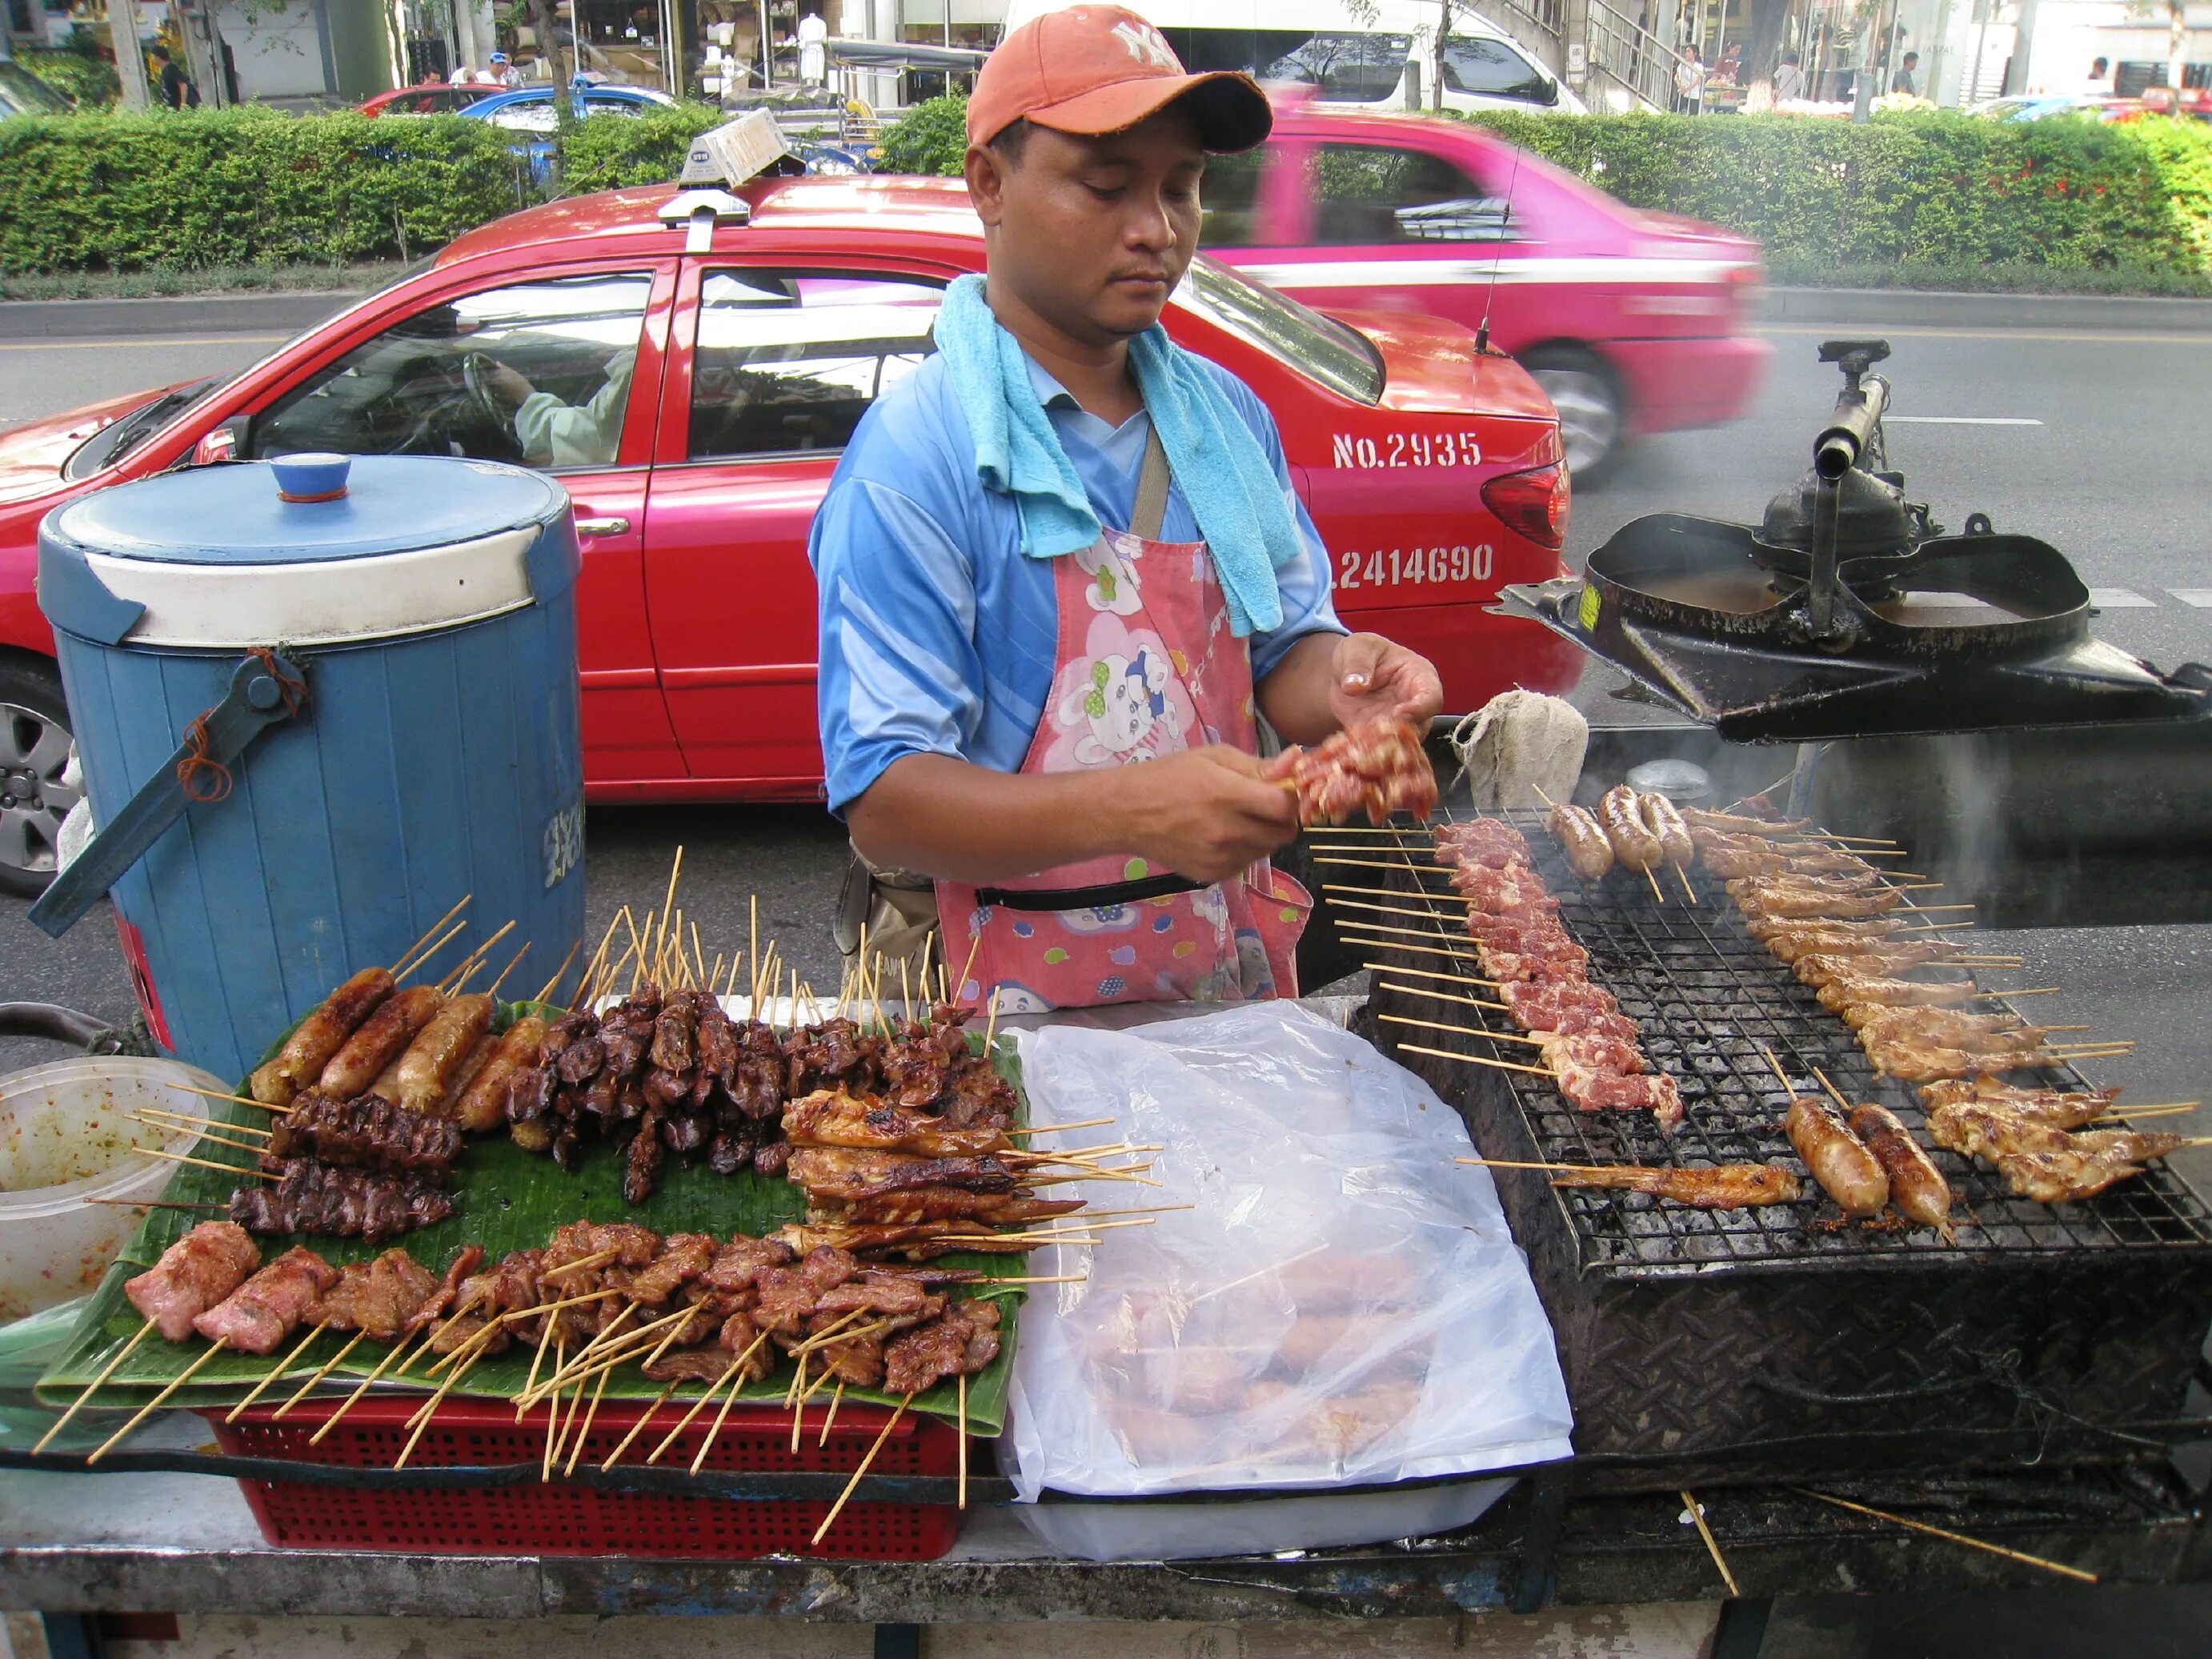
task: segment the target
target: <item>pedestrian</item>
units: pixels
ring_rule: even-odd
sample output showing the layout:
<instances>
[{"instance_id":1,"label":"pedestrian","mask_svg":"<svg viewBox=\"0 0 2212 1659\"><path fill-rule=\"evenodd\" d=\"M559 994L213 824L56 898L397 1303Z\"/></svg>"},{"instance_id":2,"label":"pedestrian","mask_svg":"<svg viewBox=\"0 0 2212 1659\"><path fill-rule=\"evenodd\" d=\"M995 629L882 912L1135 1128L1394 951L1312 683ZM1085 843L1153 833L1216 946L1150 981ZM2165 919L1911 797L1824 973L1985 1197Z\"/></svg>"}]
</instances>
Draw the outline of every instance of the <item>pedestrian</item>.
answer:
<instances>
[{"instance_id":1,"label":"pedestrian","mask_svg":"<svg viewBox=\"0 0 2212 1659\"><path fill-rule=\"evenodd\" d=\"M2088 77L2082 88L2083 95L2092 97L2110 97L2114 93L2108 58L2099 56L2094 59Z\"/></svg>"},{"instance_id":2,"label":"pedestrian","mask_svg":"<svg viewBox=\"0 0 2212 1659\"><path fill-rule=\"evenodd\" d=\"M495 51L489 57L489 68L484 78L490 83L506 88L517 88L524 83L521 73L511 62L508 54L502 51Z\"/></svg>"},{"instance_id":3,"label":"pedestrian","mask_svg":"<svg viewBox=\"0 0 2212 1659\"><path fill-rule=\"evenodd\" d=\"M1674 76L1678 112L1692 115L1698 113L1702 104L1705 76L1705 70L1695 45L1687 45L1680 49Z\"/></svg>"},{"instance_id":4,"label":"pedestrian","mask_svg":"<svg viewBox=\"0 0 2212 1659\"><path fill-rule=\"evenodd\" d=\"M1435 667L1376 634L1347 634L1331 605L1329 555L1295 492L1273 417L1249 386L1170 343L1158 319L1196 252L1206 155L1252 151L1271 129L1267 95L1243 72L1188 73L1156 27L1121 7L1094 3L1047 13L1013 31L983 64L965 111L964 179L984 230L988 276L957 278L937 316L934 353L876 398L854 432L812 525L809 549L819 592L819 717L830 808L846 818L858 853L838 933L848 951L865 915L870 947L916 960L941 915L940 961L972 963L955 999L1026 1008L1295 995L1295 948L1309 901L1269 860L1299 830L1292 794L1263 775L1254 711L1289 743L1314 743L1346 724L1393 714L1425 725L1442 702Z\"/></svg>"},{"instance_id":5,"label":"pedestrian","mask_svg":"<svg viewBox=\"0 0 2212 1659\"><path fill-rule=\"evenodd\" d=\"M149 54L156 64L157 94L163 106L173 110L199 106L201 100L197 86L174 61L173 53L167 46L157 43L151 47Z\"/></svg>"},{"instance_id":6,"label":"pedestrian","mask_svg":"<svg viewBox=\"0 0 2212 1659\"><path fill-rule=\"evenodd\" d=\"M474 71L464 62L457 62L448 76L449 84L456 86L468 86L475 83Z\"/></svg>"},{"instance_id":7,"label":"pedestrian","mask_svg":"<svg viewBox=\"0 0 2212 1659\"><path fill-rule=\"evenodd\" d=\"M799 52L799 73L803 85L817 86L826 83L826 43L829 30L826 21L818 10L807 11L798 21L796 33Z\"/></svg>"},{"instance_id":8,"label":"pedestrian","mask_svg":"<svg viewBox=\"0 0 2212 1659\"><path fill-rule=\"evenodd\" d=\"M1917 96L1917 70L1919 57L1916 51L1909 51L1905 53L1900 66L1893 76L1889 88L1891 93Z\"/></svg>"},{"instance_id":9,"label":"pedestrian","mask_svg":"<svg viewBox=\"0 0 2212 1659\"><path fill-rule=\"evenodd\" d=\"M1772 80L1773 99L1777 104L1803 99L1806 94L1806 81L1798 52L1791 51L1784 52Z\"/></svg>"}]
</instances>

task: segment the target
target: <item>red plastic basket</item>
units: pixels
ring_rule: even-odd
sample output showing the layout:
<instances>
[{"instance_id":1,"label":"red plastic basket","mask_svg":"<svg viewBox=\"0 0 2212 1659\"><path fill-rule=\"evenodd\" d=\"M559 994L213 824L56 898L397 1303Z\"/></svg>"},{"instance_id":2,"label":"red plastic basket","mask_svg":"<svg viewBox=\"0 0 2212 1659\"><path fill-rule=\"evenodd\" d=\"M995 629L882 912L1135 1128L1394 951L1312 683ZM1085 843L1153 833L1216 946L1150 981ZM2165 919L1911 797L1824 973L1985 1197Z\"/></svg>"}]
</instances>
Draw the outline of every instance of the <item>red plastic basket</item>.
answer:
<instances>
[{"instance_id":1,"label":"red plastic basket","mask_svg":"<svg viewBox=\"0 0 2212 1659\"><path fill-rule=\"evenodd\" d=\"M499 1489L405 1491L251 1480L240 1483L266 1539L274 1546L477 1554L516 1553L741 1559L778 1553L874 1560L930 1559L948 1552L958 1531L955 1506L850 1501L818 1547L809 1541L830 1506L830 1500L734 1500L600 1491L558 1480L552 1481ZM308 1443L337 1401L305 1402L276 1422L273 1407L258 1407L227 1424L221 1411L204 1412L224 1452L327 1465L390 1468L405 1445L420 1396L363 1400L318 1444ZM843 1406L824 1445L817 1446L824 1407L810 1408L796 1455L791 1451L791 1413L772 1407L738 1406L720 1426L702 1469L850 1473L860 1465L890 1413L884 1407ZM409 1467L538 1463L545 1449L547 1419L537 1410L518 1425L511 1404L449 1399L417 1443ZM909 1412L903 1429L889 1435L870 1466L870 1474L951 1475L957 1469L958 1434L952 1425ZM602 1463L648 1407L645 1402L605 1402L592 1422L577 1467ZM713 1423L716 1407L701 1413L656 1468L686 1468ZM678 1419L673 1407L663 1410L624 1454L624 1462L641 1462Z\"/></svg>"}]
</instances>

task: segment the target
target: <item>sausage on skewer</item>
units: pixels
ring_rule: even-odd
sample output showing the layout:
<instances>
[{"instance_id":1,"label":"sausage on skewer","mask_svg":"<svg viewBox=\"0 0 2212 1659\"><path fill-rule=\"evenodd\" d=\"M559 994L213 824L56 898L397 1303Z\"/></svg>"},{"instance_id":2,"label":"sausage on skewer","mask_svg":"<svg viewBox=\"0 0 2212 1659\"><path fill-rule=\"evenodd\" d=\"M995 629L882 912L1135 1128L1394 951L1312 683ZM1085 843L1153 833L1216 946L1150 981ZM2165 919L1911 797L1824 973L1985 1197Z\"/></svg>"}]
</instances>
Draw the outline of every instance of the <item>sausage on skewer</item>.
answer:
<instances>
[{"instance_id":1,"label":"sausage on skewer","mask_svg":"<svg viewBox=\"0 0 2212 1659\"><path fill-rule=\"evenodd\" d=\"M1948 1181L1894 1114L1879 1104L1867 1103L1853 1108L1849 1119L1850 1127L1881 1163L1889 1179L1891 1200L1899 1212L1914 1222L1950 1236L1949 1213L1956 1197Z\"/></svg>"},{"instance_id":2,"label":"sausage on skewer","mask_svg":"<svg viewBox=\"0 0 2212 1659\"><path fill-rule=\"evenodd\" d=\"M407 1109L420 1112L434 1111L444 1098L451 1078L491 1024L495 1000L486 992L450 997L413 1040L398 1065L398 1103Z\"/></svg>"},{"instance_id":3,"label":"sausage on skewer","mask_svg":"<svg viewBox=\"0 0 2212 1659\"><path fill-rule=\"evenodd\" d=\"M1879 1214L1890 1200L1890 1181L1882 1164L1830 1103L1816 1097L1793 1097L1785 1124L1791 1144L1820 1186L1848 1217L1863 1218Z\"/></svg>"},{"instance_id":4,"label":"sausage on skewer","mask_svg":"<svg viewBox=\"0 0 2212 1659\"><path fill-rule=\"evenodd\" d=\"M1571 805L1553 805L1547 817L1547 827L1559 844L1570 867L1584 883L1599 881L1613 869L1615 860L1613 845L1595 816L1588 810Z\"/></svg>"},{"instance_id":5,"label":"sausage on skewer","mask_svg":"<svg viewBox=\"0 0 2212 1659\"><path fill-rule=\"evenodd\" d=\"M1672 801L1664 795L1646 792L1636 796L1639 816L1646 830L1658 842L1666 861L1683 869L1696 861L1697 850L1685 820Z\"/></svg>"},{"instance_id":6,"label":"sausage on skewer","mask_svg":"<svg viewBox=\"0 0 2212 1659\"><path fill-rule=\"evenodd\" d=\"M1595 817L1605 833L1619 863L1638 872L1648 872L1663 860L1663 850L1658 837L1651 833L1640 813L1637 793L1624 784L1607 792L1598 803Z\"/></svg>"},{"instance_id":7,"label":"sausage on skewer","mask_svg":"<svg viewBox=\"0 0 2212 1659\"><path fill-rule=\"evenodd\" d=\"M334 1054L394 990L394 980L387 969L378 967L361 970L333 990L323 1003L307 1015L283 1043L277 1054L252 1073L248 1087L253 1099L270 1105L288 1107L297 1092L316 1081Z\"/></svg>"},{"instance_id":8,"label":"sausage on skewer","mask_svg":"<svg viewBox=\"0 0 2212 1659\"><path fill-rule=\"evenodd\" d=\"M509 1086L517 1072L536 1064L549 1030L546 1023L532 1015L518 1018L501 1037L489 1060L463 1091L453 1114L461 1129L470 1133L481 1133L497 1127L504 1119Z\"/></svg>"},{"instance_id":9,"label":"sausage on skewer","mask_svg":"<svg viewBox=\"0 0 2212 1659\"><path fill-rule=\"evenodd\" d=\"M368 1091L385 1067L406 1049L411 1041L438 1012L444 1000L434 988L420 986L399 990L386 1000L344 1042L325 1066L316 1086L323 1092L349 1100Z\"/></svg>"}]
</instances>

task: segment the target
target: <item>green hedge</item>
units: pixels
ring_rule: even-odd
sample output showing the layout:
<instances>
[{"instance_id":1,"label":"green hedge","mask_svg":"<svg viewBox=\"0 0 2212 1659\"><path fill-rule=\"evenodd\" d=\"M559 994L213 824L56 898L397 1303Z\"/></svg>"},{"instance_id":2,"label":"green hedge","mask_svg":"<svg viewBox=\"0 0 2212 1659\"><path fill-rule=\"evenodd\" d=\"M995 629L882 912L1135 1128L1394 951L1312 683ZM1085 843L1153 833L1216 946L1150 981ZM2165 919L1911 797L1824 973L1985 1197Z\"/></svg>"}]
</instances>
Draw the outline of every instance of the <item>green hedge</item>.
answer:
<instances>
[{"instance_id":1,"label":"green hedge","mask_svg":"<svg viewBox=\"0 0 2212 1659\"><path fill-rule=\"evenodd\" d=\"M2151 287L2194 289L2212 264L2212 125L2192 120L2152 119L2112 125L2064 118L2010 124L1944 111L1883 113L1869 123L1790 117L1575 116L1497 112L1468 118L1638 207L1705 218L1758 239L1778 265L1842 268L2038 267L2121 272ZM957 174L963 143L957 99L922 104L885 133L884 148L906 171Z\"/></svg>"},{"instance_id":2,"label":"green hedge","mask_svg":"<svg viewBox=\"0 0 2212 1659\"><path fill-rule=\"evenodd\" d=\"M114 64L90 47L88 44L49 47L16 46L15 55L21 66L87 112L112 105L119 97L120 82Z\"/></svg>"},{"instance_id":3,"label":"green hedge","mask_svg":"<svg viewBox=\"0 0 2212 1659\"><path fill-rule=\"evenodd\" d=\"M679 176L693 138L729 118L712 105L688 101L676 106L651 108L635 116L597 115L570 126L562 147L562 193L577 195L619 187L672 182Z\"/></svg>"},{"instance_id":4,"label":"green hedge","mask_svg":"<svg viewBox=\"0 0 2212 1659\"><path fill-rule=\"evenodd\" d=\"M0 121L0 271L17 273L300 262L330 264L371 258L417 257L531 199L526 169L509 149L510 135L484 122L453 117L368 118L350 112L301 118L247 109L15 118Z\"/></svg>"}]
</instances>

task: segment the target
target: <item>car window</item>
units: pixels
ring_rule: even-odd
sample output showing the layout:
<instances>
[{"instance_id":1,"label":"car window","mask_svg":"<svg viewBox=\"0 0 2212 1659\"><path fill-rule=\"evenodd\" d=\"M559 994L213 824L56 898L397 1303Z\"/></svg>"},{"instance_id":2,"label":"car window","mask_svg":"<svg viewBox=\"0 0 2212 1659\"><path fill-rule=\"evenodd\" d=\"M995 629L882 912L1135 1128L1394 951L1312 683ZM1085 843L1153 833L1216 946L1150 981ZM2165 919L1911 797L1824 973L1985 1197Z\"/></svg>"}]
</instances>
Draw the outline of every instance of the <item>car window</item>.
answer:
<instances>
[{"instance_id":1,"label":"car window","mask_svg":"<svg viewBox=\"0 0 2212 1659\"><path fill-rule=\"evenodd\" d=\"M557 126L557 112L550 100L508 106L489 112L483 118L492 125L507 131L539 135L551 135Z\"/></svg>"},{"instance_id":2,"label":"car window","mask_svg":"<svg viewBox=\"0 0 2212 1659\"><path fill-rule=\"evenodd\" d=\"M1556 86L1508 43L1484 38L1447 37L1444 46L1443 76L1446 89L1460 93L1513 99L1547 105L1557 102Z\"/></svg>"},{"instance_id":3,"label":"car window","mask_svg":"<svg viewBox=\"0 0 2212 1659\"><path fill-rule=\"evenodd\" d=\"M1175 302L1340 395L1371 404L1378 402L1386 382L1380 357L1370 343L1361 334L1201 255L1194 260L1174 296Z\"/></svg>"},{"instance_id":4,"label":"car window","mask_svg":"<svg viewBox=\"0 0 2212 1659\"><path fill-rule=\"evenodd\" d=\"M875 397L917 368L934 349L929 336L943 297L940 285L906 276L723 270L703 276L695 352L688 453L693 460L840 450Z\"/></svg>"},{"instance_id":5,"label":"car window","mask_svg":"<svg viewBox=\"0 0 2212 1659\"><path fill-rule=\"evenodd\" d=\"M59 114L70 112L71 106L68 100L14 61L0 60L0 116L13 114Z\"/></svg>"},{"instance_id":6,"label":"car window","mask_svg":"<svg viewBox=\"0 0 2212 1659\"><path fill-rule=\"evenodd\" d=\"M1256 246L1262 233L1257 212L1265 173L1279 161L1281 151L1270 145L1253 151L1208 157L1201 186L1202 219L1200 241L1209 248Z\"/></svg>"},{"instance_id":7,"label":"car window","mask_svg":"<svg viewBox=\"0 0 2212 1659\"><path fill-rule=\"evenodd\" d=\"M1308 85L1316 88L1322 99L1345 102L1370 102L1388 98L1400 89L1412 40L1411 35L1360 33L1315 33L1273 59L1263 59L1255 72L1261 82Z\"/></svg>"},{"instance_id":8,"label":"car window","mask_svg":"<svg viewBox=\"0 0 2212 1659\"><path fill-rule=\"evenodd\" d=\"M410 316L295 387L253 422L246 447L256 457L307 450L357 453L434 453L502 460L555 468L611 465L617 454L652 278L647 272L599 273L514 284L447 300Z\"/></svg>"},{"instance_id":9,"label":"car window","mask_svg":"<svg viewBox=\"0 0 2212 1659\"><path fill-rule=\"evenodd\" d=\"M1486 187L1447 159L1425 152L1371 145L1329 143L1318 146L1315 180L1315 240L1322 246L1357 246L1423 241L1491 242L1510 240L1509 206L1502 193Z\"/></svg>"}]
</instances>

